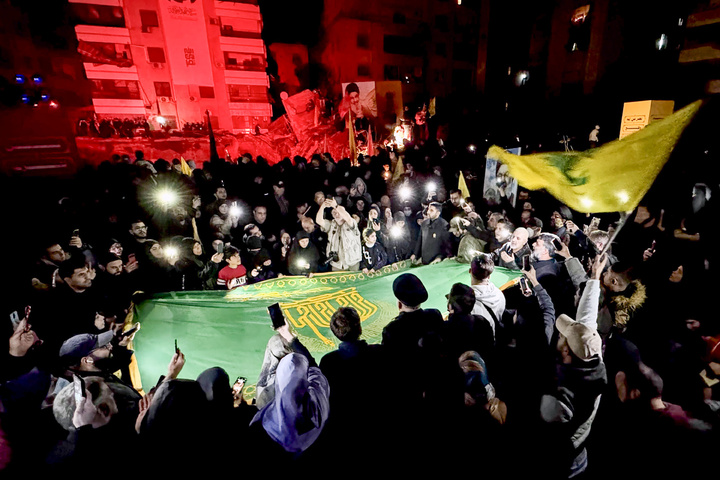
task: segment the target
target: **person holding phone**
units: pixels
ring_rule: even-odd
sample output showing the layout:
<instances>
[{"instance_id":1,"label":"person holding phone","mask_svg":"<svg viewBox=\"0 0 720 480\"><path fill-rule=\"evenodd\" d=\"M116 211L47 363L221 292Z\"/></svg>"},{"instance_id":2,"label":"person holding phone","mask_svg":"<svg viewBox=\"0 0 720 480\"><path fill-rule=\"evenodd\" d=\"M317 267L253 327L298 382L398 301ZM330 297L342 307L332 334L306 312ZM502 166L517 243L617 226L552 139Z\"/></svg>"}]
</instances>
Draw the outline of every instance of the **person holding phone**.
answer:
<instances>
[{"instance_id":1,"label":"person holding phone","mask_svg":"<svg viewBox=\"0 0 720 480\"><path fill-rule=\"evenodd\" d=\"M276 333L268 340L260 373L256 386L256 403L258 408L262 408L273 400L275 394L274 385L276 379L276 370L281 359L291 353L300 353L308 358L311 366L318 366L308 350L291 330L286 320L279 302L268 306L268 314L270 318L272 327Z\"/></svg>"},{"instance_id":2,"label":"person holding phone","mask_svg":"<svg viewBox=\"0 0 720 480\"><path fill-rule=\"evenodd\" d=\"M522 268L523 257L530 254L530 248L528 244L529 232L523 227L518 227L513 232L509 241L492 253L494 265L514 270L518 270Z\"/></svg>"},{"instance_id":3,"label":"person holding phone","mask_svg":"<svg viewBox=\"0 0 720 480\"><path fill-rule=\"evenodd\" d=\"M323 207L332 209L332 221L326 220L323 215L324 208L320 209L315 217L323 232L328 233L327 252L327 257L330 261L333 271L358 271L362 255L361 238L357 223L342 206L339 206L334 198L328 198ZM337 254L337 259L334 258L333 252Z\"/></svg>"}]
</instances>

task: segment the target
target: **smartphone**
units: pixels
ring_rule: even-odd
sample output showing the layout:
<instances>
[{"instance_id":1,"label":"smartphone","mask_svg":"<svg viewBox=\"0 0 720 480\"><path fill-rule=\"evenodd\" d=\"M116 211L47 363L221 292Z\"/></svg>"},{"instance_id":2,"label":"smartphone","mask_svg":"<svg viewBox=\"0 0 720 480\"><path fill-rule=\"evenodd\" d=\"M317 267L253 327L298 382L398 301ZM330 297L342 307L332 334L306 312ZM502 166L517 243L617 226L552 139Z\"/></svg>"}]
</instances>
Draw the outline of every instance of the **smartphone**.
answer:
<instances>
[{"instance_id":1,"label":"smartphone","mask_svg":"<svg viewBox=\"0 0 720 480\"><path fill-rule=\"evenodd\" d=\"M652 252L655 252L656 246L656 242L654 239L652 242L651 248Z\"/></svg>"},{"instance_id":2,"label":"smartphone","mask_svg":"<svg viewBox=\"0 0 720 480\"><path fill-rule=\"evenodd\" d=\"M531 255L527 254L523 256L523 270L528 271L529 271L531 267L530 260L530 256Z\"/></svg>"},{"instance_id":3,"label":"smartphone","mask_svg":"<svg viewBox=\"0 0 720 480\"><path fill-rule=\"evenodd\" d=\"M175 353L178 354L180 353L180 351L177 344L177 339L175 339Z\"/></svg>"},{"instance_id":4,"label":"smartphone","mask_svg":"<svg viewBox=\"0 0 720 480\"><path fill-rule=\"evenodd\" d=\"M232 391L234 395L239 395L242 391L246 382L247 378L246 377L238 376L235 382L232 387Z\"/></svg>"},{"instance_id":5,"label":"smartphone","mask_svg":"<svg viewBox=\"0 0 720 480\"><path fill-rule=\"evenodd\" d=\"M76 375L73 376L74 389L75 401L77 406L82 400L82 399L86 397L86 389L85 382L83 378Z\"/></svg>"},{"instance_id":6,"label":"smartphone","mask_svg":"<svg viewBox=\"0 0 720 480\"><path fill-rule=\"evenodd\" d=\"M135 263L137 262L136 258L136 254L132 253L128 255L128 263Z\"/></svg>"},{"instance_id":7,"label":"smartphone","mask_svg":"<svg viewBox=\"0 0 720 480\"><path fill-rule=\"evenodd\" d=\"M522 292L525 293L530 292L530 289L526 278L523 276L524 277L520 277L520 284Z\"/></svg>"},{"instance_id":8,"label":"smartphone","mask_svg":"<svg viewBox=\"0 0 720 480\"><path fill-rule=\"evenodd\" d=\"M221 255L224 251L224 244L225 243L221 242L217 244L216 245L215 250L216 248L216 253L221 253Z\"/></svg>"},{"instance_id":9,"label":"smartphone","mask_svg":"<svg viewBox=\"0 0 720 480\"><path fill-rule=\"evenodd\" d=\"M140 329L141 326L140 323L135 323L132 328L126 331L121 333L120 336L122 338L131 336L133 334Z\"/></svg>"},{"instance_id":10,"label":"smartphone","mask_svg":"<svg viewBox=\"0 0 720 480\"><path fill-rule=\"evenodd\" d=\"M271 318L272 324L274 329L281 327L286 324L284 316L278 302L268 307L268 312Z\"/></svg>"},{"instance_id":11,"label":"smartphone","mask_svg":"<svg viewBox=\"0 0 720 480\"><path fill-rule=\"evenodd\" d=\"M80 230L78 229L74 229L72 233L73 238L74 237L78 237L80 234Z\"/></svg>"},{"instance_id":12,"label":"smartphone","mask_svg":"<svg viewBox=\"0 0 720 480\"><path fill-rule=\"evenodd\" d=\"M17 328L19 324L21 319L20 318L18 311L14 311L10 314L10 318L12 325L13 330L14 332Z\"/></svg>"},{"instance_id":13,"label":"smartphone","mask_svg":"<svg viewBox=\"0 0 720 480\"><path fill-rule=\"evenodd\" d=\"M563 244L560 240L559 238L553 238L553 245L555 246L556 250L562 250L563 246Z\"/></svg>"}]
</instances>

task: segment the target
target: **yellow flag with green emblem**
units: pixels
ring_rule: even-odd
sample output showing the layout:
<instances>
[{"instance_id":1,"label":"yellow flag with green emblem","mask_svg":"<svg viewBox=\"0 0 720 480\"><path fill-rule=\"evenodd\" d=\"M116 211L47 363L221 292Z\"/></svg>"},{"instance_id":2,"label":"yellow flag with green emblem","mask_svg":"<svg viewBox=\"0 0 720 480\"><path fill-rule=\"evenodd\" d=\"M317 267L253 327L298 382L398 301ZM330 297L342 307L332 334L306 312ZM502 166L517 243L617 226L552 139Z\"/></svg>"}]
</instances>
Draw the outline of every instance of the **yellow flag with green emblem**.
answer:
<instances>
[{"instance_id":1,"label":"yellow flag with green emblem","mask_svg":"<svg viewBox=\"0 0 720 480\"><path fill-rule=\"evenodd\" d=\"M509 174L517 180L519 185L531 190L545 189L556 198L574 210L585 213L616 212L631 211L637 206L649 189L669 158L683 131L689 124L701 106L703 101L696 101L662 120L651 123L643 129L623 139L610 142L598 148L580 152L573 151L532 154L520 156L514 155L497 146L491 146L486 157L502 162L508 166Z\"/></svg>"}]
</instances>

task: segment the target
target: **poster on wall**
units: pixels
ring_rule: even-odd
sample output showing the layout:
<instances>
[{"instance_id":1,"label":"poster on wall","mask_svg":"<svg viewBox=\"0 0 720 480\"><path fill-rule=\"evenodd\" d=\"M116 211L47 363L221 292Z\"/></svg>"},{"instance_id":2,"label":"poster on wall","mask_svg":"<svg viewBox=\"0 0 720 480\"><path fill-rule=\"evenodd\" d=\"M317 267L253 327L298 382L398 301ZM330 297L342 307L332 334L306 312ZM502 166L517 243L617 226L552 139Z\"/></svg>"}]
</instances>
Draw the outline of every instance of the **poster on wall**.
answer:
<instances>
[{"instance_id":1,"label":"poster on wall","mask_svg":"<svg viewBox=\"0 0 720 480\"><path fill-rule=\"evenodd\" d=\"M355 130L357 136L365 136L371 128L373 132L377 131L376 124L376 120L378 116L375 82L352 82L342 84L343 98L338 109L340 115L344 120L348 114L351 116Z\"/></svg>"},{"instance_id":2,"label":"poster on wall","mask_svg":"<svg viewBox=\"0 0 720 480\"><path fill-rule=\"evenodd\" d=\"M517 196L518 185L516 180L508 174L508 167L505 165L493 159L487 158L486 163L483 190L483 196L489 205L499 205L503 198L507 198L510 204L515 207ZM521 155L521 147L507 149L508 152L517 155Z\"/></svg>"}]
</instances>

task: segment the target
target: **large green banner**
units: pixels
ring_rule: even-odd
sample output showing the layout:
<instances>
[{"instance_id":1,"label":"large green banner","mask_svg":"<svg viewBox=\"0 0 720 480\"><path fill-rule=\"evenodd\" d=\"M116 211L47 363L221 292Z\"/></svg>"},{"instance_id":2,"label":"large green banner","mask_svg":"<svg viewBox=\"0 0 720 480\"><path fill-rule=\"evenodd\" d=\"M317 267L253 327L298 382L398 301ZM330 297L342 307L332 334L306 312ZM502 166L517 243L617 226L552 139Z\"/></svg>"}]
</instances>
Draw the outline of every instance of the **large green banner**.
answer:
<instances>
[{"instance_id":1,"label":"large green banner","mask_svg":"<svg viewBox=\"0 0 720 480\"><path fill-rule=\"evenodd\" d=\"M393 280L401 273L410 272L420 277L430 296L423 308L436 308L445 314L447 310L446 295L455 282L470 284L469 265L447 260L435 265L411 267L409 262L401 262L367 275L360 272L343 272L318 274L310 278L299 276L284 277L238 288L232 291L174 292L156 295L136 306L134 316L143 326L134 339L134 348L144 389L149 389L165 371L174 351L175 338L186 359L182 378L194 378L207 367L218 366L224 368L233 379L237 376L247 376L249 386L245 392L251 396L260 371L267 342L274 332L266 309L271 303L279 302L286 318L318 362L324 354L337 348L338 341L329 328L330 317L339 306L351 306L357 309L361 317L364 337L369 343L380 343L383 329L398 313L396 300L392 291ZM499 287L514 283L521 272L497 268L490 279Z\"/></svg>"}]
</instances>

